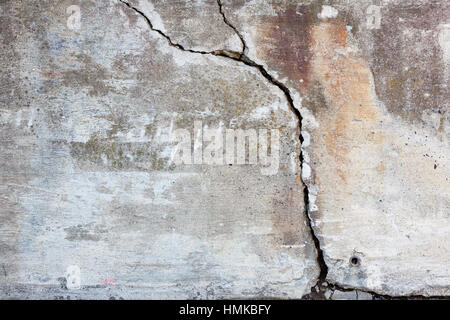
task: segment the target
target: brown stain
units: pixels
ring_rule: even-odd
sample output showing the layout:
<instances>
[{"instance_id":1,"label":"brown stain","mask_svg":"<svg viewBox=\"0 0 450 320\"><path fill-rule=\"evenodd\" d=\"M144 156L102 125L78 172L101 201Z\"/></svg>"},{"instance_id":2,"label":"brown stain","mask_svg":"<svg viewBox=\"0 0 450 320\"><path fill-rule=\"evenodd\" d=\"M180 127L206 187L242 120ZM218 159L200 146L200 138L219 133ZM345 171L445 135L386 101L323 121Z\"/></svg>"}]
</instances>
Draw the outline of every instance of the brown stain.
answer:
<instances>
[{"instance_id":1,"label":"brown stain","mask_svg":"<svg viewBox=\"0 0 450 320\"><path fill-rule=\"evenodd\" d=\"M47 72L42 72L40 73L42 77L49 79L54 79L58 78L58 74L56 73L52 70Z\"/></svg>"},{"instance_id":2,"label":"brown stain","mask_svg":"<svg viewBox=\"0 0 450 320\"><path fill-rule=\"evenodd\" d=\"M89 96L105 96L112 92L117 92L114 88L106 84L104 81L112 79L112 75L101 65L94 60L91 56L84 54L74 54L74 57L83 65L82 68L69 70L62 73L62 84L75 90L79 90L87 87Z\"/></svg>"},{"instance_id":3,"label":"brown stain","mask_svg":"<svg viewBox=\"0 0 450 320\"><path fill-rule=\"evenodd\" d=\"M290 5L285 8L280 8L276 16L264 16L258 32L258 55L264 57L282 76L294 81L296 86L302 89L306 87L309 81L309 70L311 55L310 47L311 45L311 27L315 18L310 6L298 6Z\"/></svg>"},{"instance_id":4,"label":"brown stain","mask_svg":"<svg viewBox=\"0 0 450 320\"><path fill-rule=\"evenodd\" d=\"M297 174L296 177L296 179L298 186L302 187L303 185L303 183L301 179L301 175L299 174Z\"/></svg>"},{"instance_id":5,"label":"brown stain","mask_svg":"<svg viewBox=\"0 0 450 320\"><path fill-rule=\"evenodd\" d=\"M351 52L352 48L347 43L347 31L345 25L339 21L327 21L314 26L312 30L312 48L313 56L311 62L311 73L310 77L320 84L327 104L327 121L321 121L326 130L325 145L327 152L335 158L338 163L347 163L347 156L350 147L362 140L370 140L376 143L381 143L383 139L373 137L373 132L365 132L376 120L379 116L376 98L373 93L373 88L371 72L366 62L356 54ZM339 175L344 182L347 177L342 170L338 169Z\"/></svg>"},{"instance_id":6,"label":"brown stain","mask_svg":"<svg viewBox=\"0 0 450 320\"><path fill-rule=\"evenodd\" d=\"M376 151L387 140L380 125L384 118L378 100L382 100L389 113L400 116L407 121L421 121L422 112L426 110L445 115L449 99L448 83L446 79L442 50L437 39L439 28L450 12L450 5L446 3L429 3L417 7L402 3L390 4L384 7L381 28L377 30L368 30L357 25L363 21L340 7L337 19L318 20L317 16L322 4L319 0L316 5L272 5L277 15L264 17L258 22L257 53L287 86L297 88L303 98L302 105L311 111L319 123L321 131L313 138L318 152L322 151L333 158L333 167L343 184L349 183L349 173L358 169L353 167L356 155L361 146ZM352 36L347 32L346 25L352 25ZM352 53L351 49L357 43L358 50ZM386 169L381 164L377 169L382 172Z\"/></svg>"},{"instance_id":7,"label":"brown stain","mask_svg":"<svg viewBox=\"0 0 450 320\"><path fill-rule=\"evenodd\" d=\"M382 162L380 162L376 169L379 174L383 174L386 170L386 165Z\"/></svg>"},{"instance_id":8,"label":"brown stain","mask_svg":"<svg viewBox=\"0 0 450 320\"><path fill-rule=\"evenodd\" d=\"M322 5L310 6L289 7L285 9L280 9L276 17L267 19L262 25L258 39L259 55L283 77L287 77L289 82L294 85L304 98L303 105L313 112L319 122L324 134L323 142L326 152L335 159L337 173L343 183L347 181L346 167L350 165L349 153L355 145L367 143L381 145L384 140L383 134L375 131L376 121L380 119L381 115L375 92L372 74L368 62L349 43L349 35L346 27L347 23L339 18L319 20L317 17Z\"/></svg>"}]
</instances>

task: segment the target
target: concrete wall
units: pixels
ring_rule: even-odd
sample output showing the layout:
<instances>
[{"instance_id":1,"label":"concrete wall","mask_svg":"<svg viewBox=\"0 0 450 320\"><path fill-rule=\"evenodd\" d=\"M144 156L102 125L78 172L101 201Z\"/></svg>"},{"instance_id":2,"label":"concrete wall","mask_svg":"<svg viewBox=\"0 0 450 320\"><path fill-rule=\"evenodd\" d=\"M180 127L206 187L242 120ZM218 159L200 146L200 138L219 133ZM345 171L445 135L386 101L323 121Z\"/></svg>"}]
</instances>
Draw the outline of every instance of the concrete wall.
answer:
<instances>
[{"instance_id":1,"label":"concrete wall","mask_svg":"<svg viewBox=\"0 0 450 320\"><path fill-rule=\"evenodd\" d=\"M450 295L450 192L449 113L450 5L445 1L399 0L274 1L213 0L191 1L66 1L3 1L0 5L0 37L2 74L0 80L0 298L39 299L206 299L239 298L369 299L446 297Z\"/></svg>"}]
</instances>

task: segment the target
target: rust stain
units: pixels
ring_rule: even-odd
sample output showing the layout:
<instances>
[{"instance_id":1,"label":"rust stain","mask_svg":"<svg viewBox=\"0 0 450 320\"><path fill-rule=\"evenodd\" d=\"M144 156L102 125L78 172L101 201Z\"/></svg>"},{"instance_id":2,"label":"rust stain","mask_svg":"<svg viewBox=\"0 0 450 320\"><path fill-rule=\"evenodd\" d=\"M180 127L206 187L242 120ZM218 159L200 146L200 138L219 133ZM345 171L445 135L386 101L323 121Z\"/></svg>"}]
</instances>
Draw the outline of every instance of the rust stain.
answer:
<instances>
[{"instance_id":1,"label":"rust stain","mask_svg":"<svg viewBox=\"0 0 450 320\"><path fill-rule=\"evenodd\" d=\"M335 158L340 163L346 162L347 155L349 151L349 140L353 144L361 139L366 139L367 131L364 135L365 128L369 128L374 121L379 117L376 98L373 92L373 86L371 72L366 62L353 51L351 46L347 45L347 31L345 25L339 21L333 22L323 22L315 26L312 31L312 48L313 56L311 62L311 78L317 81L321 86L327 105L327 113L333 117L323 124L327 133L325 144L327 152ZM383 139L377 138L370 139L377 143L381 143ZM345 181L345 174L340 172L341 179Z\"/></svg>"},{"instance_id":2,"label":"rust stain","mask_svg":"<svg viewBox=\"0 0 450 320\"><path fill-rule=\"evenodd\" d=\"M302 89L307 87L311 54L310 48L311 44L311 27L314 20L314 16L309 6L299 6L289 5L287 8L280 8L276 16L272 16L264 17L263 23L261 23L258 35L258 55L263 56L272 65L285 77L295 82L296 86Z\"/></svg>"},{"instance_id":3,"label":"rust stain","mask_svg":"<svg viewBox=\"0 0 450 320\"><path fill-rule=\"evenodd\" d=\"M298 186L303 187L303 183L301 179L301 175L299 174L297 174L296 177L296 179Z\"/></svg>"},{"instance_id":4,"label":"rust stain","mask_svg":"<svg viewBox=\"0 0 450 320\"><path fill-rule=\"evenodd\" d=\"M319 0L297 4L276 1L271 3L276 15L260 16L258 23L258 33L256 39L257 54L291 86L295 86L304 98L303 105L313 112L328 108L328 102L324 102L321 96L322 87L314 78L314 57L322 48L314 48L314 44L320 43L324 46L331 44L339 48L347 47L348 35L345 25L351 25L353 35L358 42L360 51L367 59L359 68L371 68L371 83L389 112L400 116L407 121L420 121L423 110L432 110L444 113L448 109L449 93L443 52L437 39L441 25L446 24L450 11L448 2L432 2L417 6L402 2L384 5L381 29L369 30L360 27L361 19L355 13L340 6L338 17L322 20L317 17L326 1ZM327 38L317 38L319 29L328 31ZM350 57L353 62L357 64L356 57ZM370 37L370 43L364 40Z\"/></svg>"},{"instance_id":5,"label":"rust stain","mask_svg":"<svg viewBox=\"0 0 450 320\"><path fill-rule=\"evenodd\" d=\"M50 79L54 79L58 78L58 74L56 73L52 70L47 72L42 72L40 73L42 77Z\"/></svg>"},{"instance_id":6,"label":"rust stain","mask_svg":"<svg viewBox=\"0 0 450 320\"><path fill-rule=\"evenodd\" d=\"M345 183L347 179L346 167L350 165L350 151L359 144L370 143L376 145L381 145L385 139L382 133L375 130L377 121L382 117L376 97L372 74L368 62L364 60L359 52L350 43L345 21L338 19L318 20L317 15L319 8L308 6L295 8L291 6L280 10L276 17L266 18L261 28L258 43L260 50L258 54L280 73L281 77L287 77L303 96L303 104L314 113L325 133L323 140L326 152L335 159L338 177Z\"/></svg>"},{"instance_id":7,"label":"rust stain","mask_svg":"<svg viewBox=\"0 0 450 320\"><path fill-rule=\"evenodd\" d=\"M376 169L378 173L383 174L386 170L386 165L382 162L380 162Z\"/></svg>"}]
</instances>

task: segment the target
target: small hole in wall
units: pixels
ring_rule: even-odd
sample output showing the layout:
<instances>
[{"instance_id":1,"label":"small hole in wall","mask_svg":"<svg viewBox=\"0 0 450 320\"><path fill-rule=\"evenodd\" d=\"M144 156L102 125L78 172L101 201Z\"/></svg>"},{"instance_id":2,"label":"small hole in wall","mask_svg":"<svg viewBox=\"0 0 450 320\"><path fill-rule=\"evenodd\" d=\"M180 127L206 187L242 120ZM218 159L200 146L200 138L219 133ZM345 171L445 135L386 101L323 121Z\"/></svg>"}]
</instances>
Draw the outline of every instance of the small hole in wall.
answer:
<instances>
[{"instance_id":1,"label":"small hole in wall","mask_svg":"<svg viewBox=\"0 0 450 320\"><path fill-rule=\"evenodd\" d=\"M357 257L354 256L350 258L350 261L351 265L356 266L360 265L360 259Z\"/></svg>"}]
</instances>

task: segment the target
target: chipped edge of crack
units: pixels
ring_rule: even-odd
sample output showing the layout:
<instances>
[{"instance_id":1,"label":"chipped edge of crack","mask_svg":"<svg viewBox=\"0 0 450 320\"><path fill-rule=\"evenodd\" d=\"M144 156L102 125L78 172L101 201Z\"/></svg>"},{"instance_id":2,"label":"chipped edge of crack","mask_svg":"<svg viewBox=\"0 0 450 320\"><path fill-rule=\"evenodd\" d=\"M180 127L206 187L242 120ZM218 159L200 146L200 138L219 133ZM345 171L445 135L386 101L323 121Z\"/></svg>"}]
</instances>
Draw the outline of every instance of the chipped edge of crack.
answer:
<instances>
[{"instance_id":1,"label":"chipped edge of crack","mask_svg":"<svg viewBox=\"0 0 450 320\"><path fill-rule=\"evenodd\" d=\"M243 49L241 53L225 50L220 50L209 52L186 49L181 45L174 42L160 30L154 28L149 18L144 13L127 2L123 0L118 0L142 16L147 22L152 31L157 32L167 40L170 45L180 50L193 53L206 54L224 57L243 63L246 65L257 69L264 78L277 87L283 92L287 100L291 110L295 115L299 122L299 135L300 145L302 146L304 139L302 132L302 124L303 118L298 108L295 107L294 103L289 90L286 86L272 76L262 65L258 64L246 56L245 53L247 46L242 36L234 26L233 27L226 17L222 9L222 5L220 0L217 0L220 12L223 17L225 23L233 29L242 41ZM319 277L316 284L313 288L319 283L326 282L326 277L328 269L324 260L323 252L320 246L320 242L314 231L309 211L309 189L302 176L301 179L304 189L304 194L305 212L307 223L317 254L317 260L320 270ZM304 160L303 148L301 146L299 154L301 168L303 168Z\"/></svg>"},{"instance_id":2,"label":"chipped edge of crack","mask_svg":"<svg viewBox=\"0 0 450 320\"><path fill-rule=\"evenodd\" d=\"M397 296L382 294L372 291L361 288L346 286L342 286L338 284L325 281L328 286L329 287L323 286L328 289L332 291L332 295L328 298L331 299L336 291L347 292L356 291L356 295L358 298L358 292L365 293L371 295L373 300L450 300L450 296L432 296L416 295L414 294ZM308 299L314 298L314 293L313 293L306 298L310 298Z\"/></svg>"},{"instance_id":3,"label":"chipped edge of crack","mask_svg":"<svg viewBox=\"0 0 450 320\"><path fill-rule=\"evenodd\" d=\"M247 47L242 36L238 31L228 20L223 12L220 0L217 0L220 12L223 17L225 23L233 29L242 41L243 47L242 52L238 54L235 52L224 50L220 50L209 52L186 49L181 45L172 41L169 37L160 30L153 27L153 25L148 17L144 13L127 2L123 0L118 0L121 2L144 18L147 22L151 30L152 30L158 33L167 40L170 45L180 50L193 53L214 55L232 59L240 62L257 69L265 79L280 89L285 95L291 110L295 115L299 122L299 133L300 145L302 146L304 139L302 132L302 124L303 118L298 108L295 107L294 103L289 90L286 86L276 79L261 65L256 63L245 55L245 51ZM317 254L316 259L320 269L320 274L315 286L312 287L311 290L316 287L321 283L327 283L326 278L328 270L327 266L325 262L323 252L320 246L320 242L315 233L309 212L309 189L302 176L301 179L304 189L304 194L305 212L307 223ZM303 148L301 146L299 154L301 168L303 168L304 160ZM324 292L320 291L321 298L324 298Z\"/></svg>"},{"instance_id":4,"label":"chipped edge of crack","mask_svg":"<svg viewBox=\"0 0 450 320\"><path fill-rule=\"evenodd\" d=\"M150 19L144 13L144 12L133 6L128 2L124 0L117 0L121 3L125 5L145 19L151 30L158 33L161 36L167 41L169 45L178 49L185 52L195 53L199 54L220 56L234 59L240 61L239 59L242 55L244 51L240 52L229 50L216 50L211 52L207 51L197 50L185 48L184 46L179 43L174 42L169 36L165 34L162 30L155 28L153 24ZM242 38L241 40L245 49L245 45ZM225 20L225 15L222 15L224 18ZM237 33L236 29L232 28L236 31Z\"/></svg>"},{"instance_id":5,"label":"chipped edge of crack","mask_svg":"<svg viewBox=\"0 0 450 320\"><path fill-rule=\"evenodd\" d=\"M219 7L219 11L223 18L224 23L232 29L239 38L241 42L242 46L241 55L240 54L241 57L247 53L248 48L243 37L237 29L237 28L232 25L232 24L227 18L223 10L222 0L217 0L217 3Z\"/></svg>"},{"instance_id":6,"label":"chipped edge of crack","mask_svg":"<svg viewBox=\"0 0 450 320\"><path fill-rule=\"evenodd\" d=\"M219 11L223 18L224 23L234 30L234 31L240 39L242 44L242 52L228 50L202 51L184 48L181 44L175 42L167 35L162 31L154 27L151 21L143 12L124 0L117 0L122 3L145 19L151 30L156 32L161 36L166 39L169 45L185 52L217 56L231 59L257 69L264 78L283 92L288 102L290 108L299 121L299 130L300 150L299 154L300 166L303 172L305 164L304 137L306 131L303 131L303 117L300 111L300 108L296 108L289 89L281 82L273 77L263 66L250 59L246 54L248 48L243 37L237 29L226 17L221 0L217 0ZM335 291L340 291L344 292L357 291L363 292L371 295L374 300L393 300L416 299L431 300L450 299L450 296L436 296L410 295L394 296L379 294L379 293L361 288L352 287L333 283L327 280L328 268L324 258L324 252L321 247L319 239L315 232L311 215L309 186L302 174L301 179L304 189L304 203L307 225L317 253L316 260L320 269L320 273L315 285L311 289L310 293L305 294L301 299L316 299L327 300L325 293L330 289L333 293L330 297L332 297Z\"/></svg>"}]
</instances>

